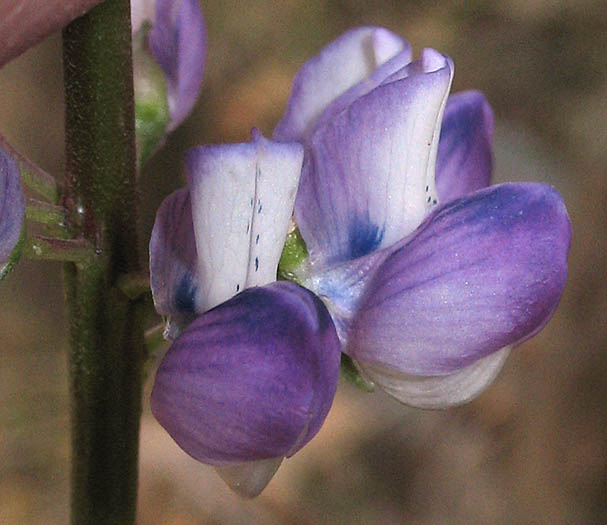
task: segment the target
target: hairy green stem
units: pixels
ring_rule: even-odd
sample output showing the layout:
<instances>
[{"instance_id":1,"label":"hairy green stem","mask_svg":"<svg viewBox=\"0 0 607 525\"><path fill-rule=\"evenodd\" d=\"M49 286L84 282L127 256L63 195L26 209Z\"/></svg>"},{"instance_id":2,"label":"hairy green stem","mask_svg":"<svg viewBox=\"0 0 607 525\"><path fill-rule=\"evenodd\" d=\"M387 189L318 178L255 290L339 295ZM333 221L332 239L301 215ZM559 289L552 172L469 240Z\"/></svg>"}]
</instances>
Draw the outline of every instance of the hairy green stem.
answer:
<instances>
[{"instance_id":1,"label":"hairy green stem","mask_svg":"<svg viewBox=\"0 0 607 525\"><path fill-rule=\"evenodd\" d=\"M116 285L121 274L140 271L136 237L137 203L135 181L135 143L129 0L107 0L71 24L63 32L64 73L66 109L66 181L62 202L67 210L67 223L73 236L85 239L95 246L96 258L89 264L66 264L65 272L70 331L70 376L72 403L72 471L71 475L72 523L134 523L136 510L139 424L141 405L142 368L145 355L143 333L143 299L131 300Z\"/></svg>"}]
</instances>

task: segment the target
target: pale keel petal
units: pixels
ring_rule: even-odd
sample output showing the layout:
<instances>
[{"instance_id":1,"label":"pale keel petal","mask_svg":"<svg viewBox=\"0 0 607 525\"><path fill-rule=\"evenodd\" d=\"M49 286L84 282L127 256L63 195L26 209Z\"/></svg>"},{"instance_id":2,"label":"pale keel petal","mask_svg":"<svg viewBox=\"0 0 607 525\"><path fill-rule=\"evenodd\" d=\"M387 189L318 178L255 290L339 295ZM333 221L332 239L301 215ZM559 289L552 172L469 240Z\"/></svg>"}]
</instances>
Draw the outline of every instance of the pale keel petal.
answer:
<instances>
[{"instance_id":1,"label":"pale keel petal","mask_svg":"<svg viewBox=\"0 0 607 525\"><path fill-rule=\"evenodd\" d=\"M417 408L430 409L437 409L446 408L467 403L479 395L491 384L502 368L511 350L508 346L460 370L444 376L417 376L400 372L394 369L373 363L357 364L361 373L365 379L379 386L388 394L404 404Z\"/></svg>"},{"instance_id":2,"label":"pale keel petal","mask_svg":"<svg viewBox=\"0 0 607 525\"><path fill-rule=\"evenodd\" d=\"M278 457L263 460L251 461L242 464L219 467L215 467L218 474L229 487L240 496L247 498L253 498L259 495L265 488L271 480L283 461L284 457Z\"/></svg>"}]
</instances>

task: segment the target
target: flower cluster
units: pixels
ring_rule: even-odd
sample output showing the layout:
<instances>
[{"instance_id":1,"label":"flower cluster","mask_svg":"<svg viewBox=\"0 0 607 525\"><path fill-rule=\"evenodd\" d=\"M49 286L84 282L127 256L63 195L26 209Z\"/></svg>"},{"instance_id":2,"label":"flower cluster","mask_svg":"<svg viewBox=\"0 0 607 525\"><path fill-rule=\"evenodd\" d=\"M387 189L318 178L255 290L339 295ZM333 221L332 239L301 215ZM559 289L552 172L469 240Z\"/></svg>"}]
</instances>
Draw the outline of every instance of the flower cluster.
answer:
<instances>
[{"instance_id":1,"label":"flower cluster","mask_svg":"<svg viewBox=\"0 0 607 525\"><path fill-rule=\"evenodd\" d=\"M235 492L251 497L261 493L283 460L299 451L318 433L331 407L337 386L342 354L354 363L363 380L408 405L438 409L470 401L492 382L513 347L539 332L553 315L565 285L571 230L567 212L559 194L547 184L522 183L491 186L493 115L485 96L475 90L449 96L454 70L452 59L428 48L414 62L408 42L383 28L363 27L348 31L307 62L297 73L287 108L269 141L255 128L248 143L196 147L185 155L188 186L167 197L158 211L150 242L150 282L156 310L167 319L165 337L174 340L157 371L151 399L152 413L181 447L197 460L212 465ZM132 6L138 155L141 165L190 112L201 88L207 36L198 0L134 0ZM0 146L0 279L19 257L25 217L25 200L21 184L24 160ZM276 281L280 263L282 274L296 282Z\"/></svg>"},{"instance_id":2,"label":"flower cluster","mask_svg":"<svg viewBox=\"0 0 607 525\"><path fill-rule=\"evenodd\" d=\"M168 318L166 334L175 340L159 367L152 395L152 411L184 451L216 469L239 493L253 497L263 489L284 457L292 456L318 432L329 410L336 387L341 351L351 357L364 378L404 403L427 408L445 407L469 401L493 380L511 348L540 331L555 310L564 287L571 233L568 215L559 194L548 185L528 183L490 186L493 115L483 95L473 90L448 97L454 70L451 59L428 48L413 62L407 42L383 28L365 27L348 31L305 64L297 74L285 115L268 141L255 129L250 143L195 148L186 155L188 186L167 198L159 209L150 244L151 285L157 311ZM306 255L290 272L301 285L274 281L287 232L304 241ZM289 224L293 210L300 238Z\"/></svg>"}]
</instances>

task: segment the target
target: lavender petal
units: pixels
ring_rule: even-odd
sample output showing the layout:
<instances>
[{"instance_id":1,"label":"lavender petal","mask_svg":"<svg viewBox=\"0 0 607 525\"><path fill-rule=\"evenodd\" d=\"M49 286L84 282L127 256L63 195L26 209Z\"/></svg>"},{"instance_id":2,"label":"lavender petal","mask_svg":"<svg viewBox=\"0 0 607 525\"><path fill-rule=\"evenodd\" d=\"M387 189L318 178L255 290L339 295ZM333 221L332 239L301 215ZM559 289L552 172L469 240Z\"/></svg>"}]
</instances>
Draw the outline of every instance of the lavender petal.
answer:
<instances>
[{"instance_id":1,"label":"lavender petal","mask_svg":"<svg viewBox=\"0 0 607 525\"><path fill-rule=\"evenodd\" d=\"M492 155L491 151L494 119L492 110L484 95L477 91L467 91L449 96L443 119L436 163L436 186L439 197L442 202L458 198L489 185L492 171Z\"/></svg>"},{"instance_id":2,"label":"lavender petal","mask_svg":"<svg viewBox=\"0 0 607 525\"><path fill-rule=\"evenodd\" d=\"M155 308L162 315L171 317L173 326L172 335L174 335L193 319L195 312L195 296L200 285L197 270L197 253L194 235L190 194L186 188L176 191L164 200L157 213L149 245L150 261L150 282Z\"/></svg>"},{"instance_id":3,"label":"lavender petal","mask_svg":"<svg viewBox=\"0 0 607 525\"><path fill-rule=\"evenodd\" d=\"M440 208L409 238L396 245L370 281L349 334L347 351L364 371L366 363L393 369L401 373L423 376L448 375L506 346L518 344L540 331L555 311L565 284L571 231L568 215L560 195L549 185L528 183L494 186L450 202Z\"/></svg>"}]
</instances>

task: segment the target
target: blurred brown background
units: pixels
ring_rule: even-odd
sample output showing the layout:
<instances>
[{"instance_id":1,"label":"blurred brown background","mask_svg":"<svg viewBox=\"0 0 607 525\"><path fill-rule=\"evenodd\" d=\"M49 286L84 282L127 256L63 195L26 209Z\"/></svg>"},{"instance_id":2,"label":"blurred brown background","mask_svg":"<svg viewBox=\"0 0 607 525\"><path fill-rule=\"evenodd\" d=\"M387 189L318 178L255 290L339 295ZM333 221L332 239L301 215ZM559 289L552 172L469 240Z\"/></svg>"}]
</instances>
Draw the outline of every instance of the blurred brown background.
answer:
<instances>
[{"instance_id":1,"label":"blurred brown background","mask_svg":"<svg viewBox=\"0 0 607 525\"><path fill-rule=\"evenodd\" d=\"M209 31L209 53L203 93L195 113L169 140L142 174L141 253L145 253L155 209L165 194L184 183L180 158L185 149L202 142L244 141L255 124L268 136L284 109L294 73L305 60L346 29L361 24L380 24L408 38L417 52L428 45L452 56L457 67L453 91L474 88L484 90L496 111L495 179L548 181L562 192L571 216L574 233L568 285L556 316L542 333L516 350L492 387L472 404L440 413L405 408L381 394L366 395L343 382L331 413L319 435L296 457L287 461L261 497L246 502L231 494L213 472L182 453L150 415L147 405L142 421L140 524L251 523L602 523L607 512L607 310L605 269L607 217L607 3L601 0L354 1L207 1L202 3ZM68 408L65 324L60 264L24 261L0 288L0 523L66 523L68 519ZM49 172L60 175L63 167L63 110L60 35L56 35L0 70L0 133Z\"/></svg>"}]
</instances>

